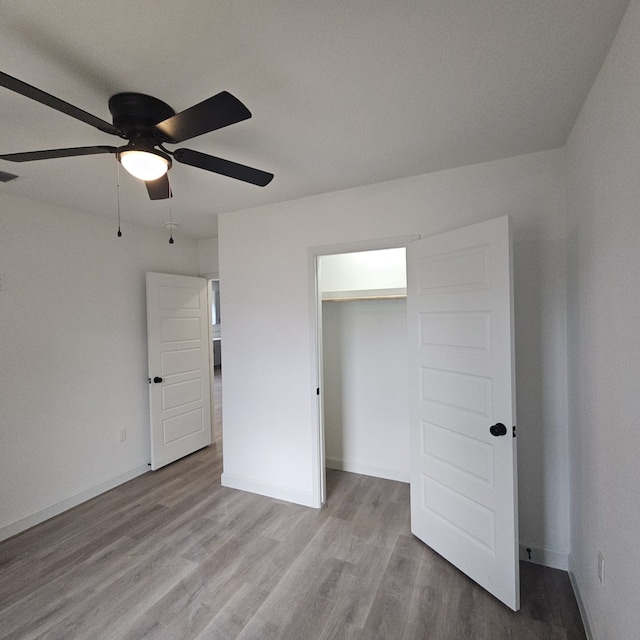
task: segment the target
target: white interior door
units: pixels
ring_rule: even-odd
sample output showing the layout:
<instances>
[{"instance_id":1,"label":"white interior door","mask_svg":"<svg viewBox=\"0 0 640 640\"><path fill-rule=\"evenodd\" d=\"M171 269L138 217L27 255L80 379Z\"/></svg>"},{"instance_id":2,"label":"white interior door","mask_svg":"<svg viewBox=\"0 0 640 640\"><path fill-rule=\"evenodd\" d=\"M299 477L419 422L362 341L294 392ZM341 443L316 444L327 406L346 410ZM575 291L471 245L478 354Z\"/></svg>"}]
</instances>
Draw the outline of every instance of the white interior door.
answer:
<instances>
[{"instance_id":1,"label":"white interior door","mask_svg":"<svg viewBox=\"0 0 640 640\"><path fill-rule=\"evenodd\" d=\"M519 584L515 415L511 236L508 216L407 244L409 364L410 368L411 510L412 533L515 611L519 608ZM499 423L507 428L503 435L492 435L489 428Z\"/></svg>"},{"instance_id":2,"label":"white interior door","mask_svg":"<svg viewBox=\"0 0 640 640\"><path fill-rule=\"evenodd\" d=\"M146 273L151 440L151 467L155 470L186 455L211 444L211 432L209 344L210 337L207 280L200 278L153 273Z\"/></svg>"}]
</instances>

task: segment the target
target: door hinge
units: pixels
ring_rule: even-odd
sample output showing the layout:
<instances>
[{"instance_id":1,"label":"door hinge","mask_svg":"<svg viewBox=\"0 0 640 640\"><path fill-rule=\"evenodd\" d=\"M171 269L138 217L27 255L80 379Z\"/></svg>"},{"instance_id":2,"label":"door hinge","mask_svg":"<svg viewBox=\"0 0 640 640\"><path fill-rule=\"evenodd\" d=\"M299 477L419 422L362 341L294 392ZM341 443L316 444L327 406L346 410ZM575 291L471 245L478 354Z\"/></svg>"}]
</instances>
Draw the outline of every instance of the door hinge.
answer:
<instances>
[{"instance_id":1,"label":"door hinge","mask_svg":"<svg viewBox=\"0 0 640 640\"><path fill-rule=\"evenodd\" d=\"M515 439L516 435L516 427L514 424L513 429L513 436Z\"/></svg>"}]
</instances>

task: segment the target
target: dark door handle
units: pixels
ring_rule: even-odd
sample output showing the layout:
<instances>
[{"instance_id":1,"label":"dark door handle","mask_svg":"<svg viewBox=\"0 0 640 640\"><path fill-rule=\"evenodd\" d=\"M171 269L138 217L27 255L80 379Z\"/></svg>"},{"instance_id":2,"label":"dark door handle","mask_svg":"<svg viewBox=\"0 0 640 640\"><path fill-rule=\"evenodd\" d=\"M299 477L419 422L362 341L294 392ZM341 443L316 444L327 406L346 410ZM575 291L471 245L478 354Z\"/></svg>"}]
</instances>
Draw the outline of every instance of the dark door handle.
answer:
<instances>
[{"instance_id":1,"label":"dark door handle","mask_svg":"<svg viewBox=\"0 0 640 640\"><path fill-rule=\"evenodd\" d=\"M153 378L153 382L156 383L161 383L163 380L163 378L157 376Z\"/></svg>"},{"instance_id":2,"label":"dark door handle","mask_svg":"<svg viewBox=\"0 0 640 640\"><path fill-rule=\"evenodd\" d=\"M501 423L496 423L496 424L490 427L490 431L491 435L496 436L503 436L507 434L507 429L505 425Z\"/></svg>"}]
</instances>

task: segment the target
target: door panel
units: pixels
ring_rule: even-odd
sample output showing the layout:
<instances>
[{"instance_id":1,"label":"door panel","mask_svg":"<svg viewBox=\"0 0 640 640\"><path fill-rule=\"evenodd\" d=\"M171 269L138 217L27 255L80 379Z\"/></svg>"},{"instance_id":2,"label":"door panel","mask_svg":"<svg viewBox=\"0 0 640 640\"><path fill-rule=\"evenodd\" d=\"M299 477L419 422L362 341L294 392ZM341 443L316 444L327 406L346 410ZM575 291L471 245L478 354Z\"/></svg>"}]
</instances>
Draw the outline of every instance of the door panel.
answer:
<instances>
[{"instance_id":1,"label":"door panel","mask_svg":"<svg viewBox=\"0 0 640 640\"><path fill-rule=\"evenodd\" d=\"M147 273L147 305L151 427L151 449L152 469L156 469L210 444L211 439L209 361L209 321L207 295L207 280L198 278L151 273ZM156 377L162 378L161 382L153 382Z\"/></svg>"},{"instance_id":2,"label":"door panel","mask_svg":"<svg viewBox=\"0 0 640 640\"><path fill-rule=\"evenodd\" d=\"M414 534L514 610L519 609L519 586L516 467L516 442L511 430L515 417L511 245L509 218L505 217L408 244L407 249L408 290L407 307L409 333L411 450L411 496L412 530ZM506 436L492 437L488 428L499 421L508 427Z\"/></svg>"}]
</instances>

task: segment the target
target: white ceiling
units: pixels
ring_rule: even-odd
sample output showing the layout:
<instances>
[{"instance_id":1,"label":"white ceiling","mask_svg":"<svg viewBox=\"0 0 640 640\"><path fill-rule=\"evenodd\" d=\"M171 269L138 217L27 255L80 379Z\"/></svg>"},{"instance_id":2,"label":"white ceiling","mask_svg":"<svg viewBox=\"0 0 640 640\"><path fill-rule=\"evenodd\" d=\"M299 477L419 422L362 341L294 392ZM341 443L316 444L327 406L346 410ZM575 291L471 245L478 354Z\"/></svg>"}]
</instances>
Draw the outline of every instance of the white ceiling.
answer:
<instances>
[{"instance_id":1,"label":"white ceiling","mask_svg":"<svg viewBox=\"0 0 640 640\"><path fill-rule=\"evenodd\" d=\"M170 173L174 195L171 213L185 235L202 238L217 235L216 214L413 175L549 149L563 145L611 43L629 0L171 0L118 0L82 2L75 0L3 0L0 6L0 69L110 122L107 99L116 92L135 91L156 96L180 111L225 89L244 101L254 118L181 144L274 173L272 184L262 188L175 163ZM20 163L0 162L0 170L19 174L21 179L0 186L0 191L116 219L116 170L113 155ZM0 87L0 153L97 144L120 145L119 139ZM123 220L162 228L169 214L168 201L149 202L144 186L121 171L121 206Z\"/></svg>"}]
</instances>

